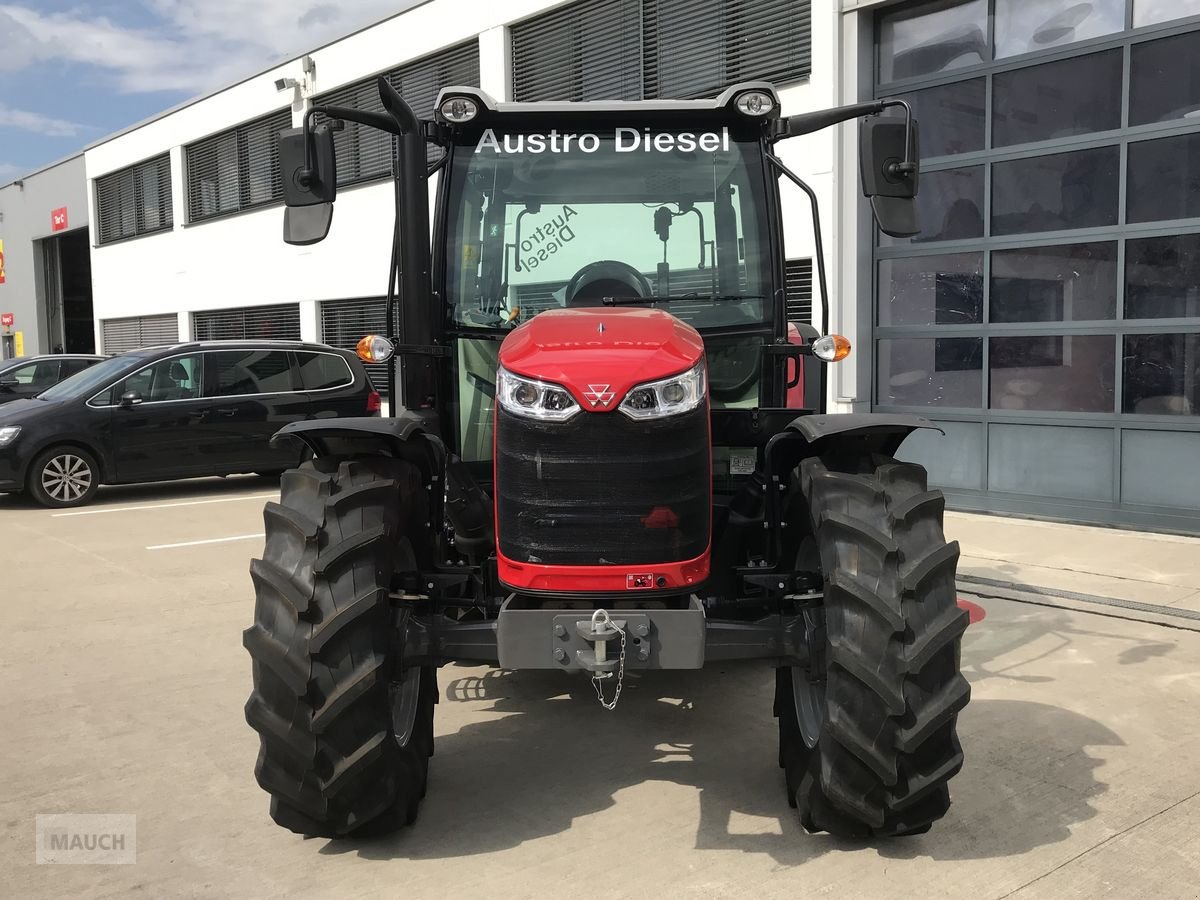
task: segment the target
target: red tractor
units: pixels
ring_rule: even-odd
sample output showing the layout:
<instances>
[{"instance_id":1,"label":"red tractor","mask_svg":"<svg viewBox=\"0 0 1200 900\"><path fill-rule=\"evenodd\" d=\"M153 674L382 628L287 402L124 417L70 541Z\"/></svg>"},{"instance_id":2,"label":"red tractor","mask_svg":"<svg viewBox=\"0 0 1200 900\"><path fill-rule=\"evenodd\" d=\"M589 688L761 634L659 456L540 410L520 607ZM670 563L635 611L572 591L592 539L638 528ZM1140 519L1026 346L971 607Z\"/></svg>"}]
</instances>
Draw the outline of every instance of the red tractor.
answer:
<instances>
[{"instance_id":1,"label":"red tractor","mask_svg":"<svg viewBox=\"0 0 1200 900\"><path fill-rule=\"evenodd\" d=\"M396 216L387 308L391 334L363 338L359 355L391 366L391 396L405 401L387 418L326 419L290 424L275 439L302 441L313 458L283 476L281 502L266 504L266 551L251 566L257 605L243 642L253 658L253 686L245 717L262 738L256 773L277 823L303 835L346 836L385 831L414 821L433 750L437 668L451 662L567 672L592 678L602 704L615 708L627 671L699 668L729 660L760 660L777 670L774 701L787 796L807 830L867 838L922 833L948 811L948 783L963 764L955 720L970 696L958 662L967 616L955 604L956 545L943 538L943 500L919 466L893 458L906 435L932 424L913 415L825 415L825 368L850 352L846 339L786 319L779 177L813 192L772 153L778 141L860 117L863 183L883 231L913 235L918 174L917 127L903 101L885 100L784 118L771 84L741 83L714 100L501 104L474 87L444 89L433 121L422 121L382 78L378 111L317 106L279 140L286 190L285 241L312 244L328 234L336 188L335 132L348 122L394 135ZM817 278L827 307L816 203ZM439 183L431 231L428 179L436 170Z\"/></svg>"}]
</instances>

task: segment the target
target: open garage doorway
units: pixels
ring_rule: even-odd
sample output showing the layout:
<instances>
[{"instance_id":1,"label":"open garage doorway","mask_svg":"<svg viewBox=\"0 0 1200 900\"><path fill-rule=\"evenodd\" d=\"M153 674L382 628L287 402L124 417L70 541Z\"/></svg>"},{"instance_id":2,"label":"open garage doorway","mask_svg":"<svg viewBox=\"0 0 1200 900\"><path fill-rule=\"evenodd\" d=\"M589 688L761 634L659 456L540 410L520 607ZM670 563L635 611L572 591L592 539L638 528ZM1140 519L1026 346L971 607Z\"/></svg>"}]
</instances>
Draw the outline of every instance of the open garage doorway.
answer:
<instances>
[{"instance_id":1,"label":"open garage doorway","mask_svg":"<svg viewBox=\"0 0 1200 900\"><path fill-rule=\"evenodd\" d=\"M82 353L95 353L95 330L88 230L83 228L40 241L43 266L44 304L43 311L46 327L46 349L51 352Z\"/></svg>"}]
</instances>

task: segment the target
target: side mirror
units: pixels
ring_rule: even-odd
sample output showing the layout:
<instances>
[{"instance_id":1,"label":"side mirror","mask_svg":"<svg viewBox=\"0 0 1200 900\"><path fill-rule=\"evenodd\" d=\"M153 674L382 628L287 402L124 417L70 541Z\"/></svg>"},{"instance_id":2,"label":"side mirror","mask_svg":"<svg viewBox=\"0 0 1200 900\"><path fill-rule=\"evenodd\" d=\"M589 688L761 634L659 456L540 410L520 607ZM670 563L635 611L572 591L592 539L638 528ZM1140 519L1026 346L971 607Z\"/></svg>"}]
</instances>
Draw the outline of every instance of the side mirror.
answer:
<instances>
[{"instance_id":1,"label":"side mirror","mask_svg":"<svg viewBox=\"0 0 1200 900\"><path fill-rule=\"evenodd\" d=\"M119 406L123 408L131 408L142 403L144 399L140 393L136 391L128 391L120 396Z\"/></svg>"},{"instance_id":2,"label":"side mirror","mask_svg":"<svg viewBox=\"0 0 1200 900\"><path fill-rule=\"evenodd\" d=\"M330 123L323 122L308 133L306 140L305 128L294 128L281 131L279 135L279 154L285 203L289 207L301 207L333 202L336 198L337 184L336 161L334 145L334 130Z\"/></svg>"},{"instance_id":3,"label":"side mirror","mask_svg":"<svg viewBox=\"0 0 1200 900\"><path fill-rule=\"evenodd\" d=\"M295 245L307 245L319 242L327 236L331 224L333 203L337 189L336 159L334 145L334 127L329 123L324 122L307 133L302 127L281 131L279 138L279 154L285 203L284 222L284 242Z\"/></svg>"},{"instance_id":4,"label":"side mirror","mask_svg":"<svg viewBox=\"0 0 1200 900\"><path fill-rule=\"evenodd\" d=\"M871 199L874 214L882 232L895 237L909 237L919 233L915 201L919 178L919 148L918 127L915 119L911 120L911 136L906 144L906 135L910 133L910 127L902 120L873 116L863 121L860 132L860 152L861 174L864 194Z\"/></svg>"},{"instance_id":5,"label":"side mirror","mask_svg":"<svg viewBox=\"0 0 1200 900\"><path fill-rule=\"evenodd\" d=\"M11 392L12 389L20 385L16 379L0 379L0 390Z\"/></svg>"}]
</instances>

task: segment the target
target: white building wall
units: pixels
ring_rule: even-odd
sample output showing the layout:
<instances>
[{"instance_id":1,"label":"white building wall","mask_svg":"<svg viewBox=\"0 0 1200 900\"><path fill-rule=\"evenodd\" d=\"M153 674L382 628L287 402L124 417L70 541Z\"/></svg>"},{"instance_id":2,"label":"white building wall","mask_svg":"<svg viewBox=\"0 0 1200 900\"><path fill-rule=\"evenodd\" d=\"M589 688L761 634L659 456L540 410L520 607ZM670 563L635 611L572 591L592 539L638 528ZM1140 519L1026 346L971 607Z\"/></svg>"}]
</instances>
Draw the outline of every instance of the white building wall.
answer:
<instances>
[{"instance_id":1,"label":"white building wall","mask_svg":"<svg viewBox=\"0 0 1200 900\"><path fill-rule=\"evenodd\" d=\"M300 301L304 337L318 337L317 302L327 299L380 295L384 292L393 212L390 184L380 183L340 190L330 234L324 242L308 247L292 247L281 241L283 208L279 205L188 225L183 145L281 108L292 95L276 91L273 81L282 77L302 77L298 58L96 145L85 153L88 180L170 150L172 158L174 230L98 247L92 231L94 303L97 322L110 318L179 311L181 336L190 334L191 311ZM511 69L508 24L564 4L542 0L435 0L309 53L317 68L306 95L320 94L479 35L481 87L499 100L510 98ZM833 0L814 0L812 7L812 76L805 82L781 89L784 115L837 105L838 11ZM782 158L813 186L822 201L828 255L835 226L835 133L828 131L780 144ZM814 255L808 201L797 188L784 184L785 247L789 258ZM836 295L837 271L830 259L831 290ZM294 121L299 124L302 106L294 105Z\"/></svg>"}]
</instances>

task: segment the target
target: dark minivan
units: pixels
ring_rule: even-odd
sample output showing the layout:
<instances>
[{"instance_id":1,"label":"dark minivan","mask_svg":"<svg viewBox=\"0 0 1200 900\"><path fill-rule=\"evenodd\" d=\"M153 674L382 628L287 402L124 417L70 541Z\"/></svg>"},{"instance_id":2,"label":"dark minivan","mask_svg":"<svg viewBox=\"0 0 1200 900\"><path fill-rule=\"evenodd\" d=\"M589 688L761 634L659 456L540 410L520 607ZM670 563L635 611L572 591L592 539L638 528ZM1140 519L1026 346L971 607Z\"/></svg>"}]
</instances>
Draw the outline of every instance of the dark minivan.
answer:
<instances>
[{"instance_id":1,"label":"dark minivan","mask_svg":"<svg viewBox=\"0 0 1200 900\"><path fill-rule=\"evenodd\" d=\"M298 463L301 451L292 441L272 448L269 438L287 423L314 417L379 415L381 403L362 364L353 353L318 344L288 341L230 342L212 341L148 348L109 358L31 398L0 405L0 492L28 491L43 506L54 507L77 506L90 501L100 483L134 483L191 477L248 473L275 474Z\"/></svg>"}]
</instances>

